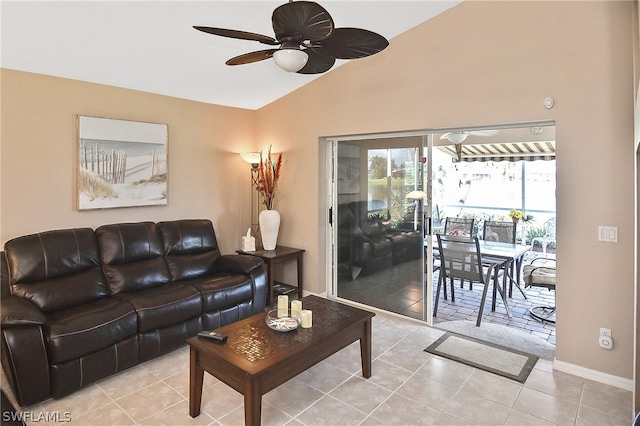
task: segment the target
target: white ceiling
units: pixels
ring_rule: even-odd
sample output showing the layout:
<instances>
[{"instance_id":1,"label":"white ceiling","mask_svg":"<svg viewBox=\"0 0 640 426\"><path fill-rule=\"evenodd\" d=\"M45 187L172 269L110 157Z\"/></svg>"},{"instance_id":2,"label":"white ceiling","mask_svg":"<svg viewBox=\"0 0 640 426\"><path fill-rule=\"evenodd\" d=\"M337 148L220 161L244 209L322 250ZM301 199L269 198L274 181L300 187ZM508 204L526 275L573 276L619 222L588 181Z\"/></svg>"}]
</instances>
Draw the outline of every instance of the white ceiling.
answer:
<instances>
[{"instance_id":1,"label":"white ceiling","mask_svg":"<svg viewBox=\"0 0 640 426\"><path fill-rule=\"evenodd\" d=\"M271 13L286 0L279 1L115 1L9 1L1 0L1 50L0 65L5 68L92 82L215 104L252 109L258 109L318 77L287 73L279 69L271 60L231 67L224 64L228 58L267 47L257 42L218 37L193 30L193 25L229 28L273 36ZM459 3L453 0L437 1L355 1L317 0L332 16L336 27L360 27L379 33L389 39L392 49L394 37Z\"/></svg>"}]
</instances>

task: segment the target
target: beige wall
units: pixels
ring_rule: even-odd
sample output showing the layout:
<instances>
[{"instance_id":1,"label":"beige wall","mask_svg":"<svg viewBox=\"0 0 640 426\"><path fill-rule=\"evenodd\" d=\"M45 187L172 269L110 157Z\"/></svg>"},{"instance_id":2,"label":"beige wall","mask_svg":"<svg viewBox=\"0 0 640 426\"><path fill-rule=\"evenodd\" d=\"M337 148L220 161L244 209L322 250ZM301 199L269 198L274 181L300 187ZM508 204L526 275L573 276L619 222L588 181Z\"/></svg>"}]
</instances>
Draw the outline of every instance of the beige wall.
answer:
<instances>
[{"instance_id":1,"label":"beige wall","mask_svg":"<svg viewBox=\"0 0 640 426\"><path fill-rule=\"evenodd\" d=\"M287 196L279 206L283 219L283 241L307 249L305 280L317 292L325 291L324 196L318 189L323 186L320 136L456 126L490 125L537 120L555 120L557 138L558 288L557 360L625 378L632 379L633 329L633 143L632 2L466 2L391 41L390 48L379 55L352 62L258 111L257 132L260 142L274 141L288 156L288 169L281 181ZM620 235L618 244L597 242L597 225L618 226ZM611 327L616 347L609 352L599 348L597 342L599 327ZM549 110L542 106L545 96L554 96L557 105Z\"/></svg>"},{"instance_id":2,"label":"beige wall","mask_svg":"<svg viewBox=\"0 0 640 426\"><path fill-rule=\"evenodd\" d=\"M58 228L89 226L94 227L113 222L150 220L155 221L185 218L210 218L214 223L221 248L225 253L237 249L242 232L249 224L249 205L240 201L249 198L249 165L243 162L237 153L251 150L255 141L253 119L255 112L188 101L140 92L3 69L1 76L2 89L1 168L1 244L14 236ZM77 114L168 124L169 134L168 156L169 168L168 206L86 211L76 211L75 185L77 138Z\"/></svg>"},{"instance_id":3,"label":"beige wall","mask_svg":"<svg viewBox=\"0 0 640 426\"><path fill-rule=\"evenodd\" d=\"M556 120L558 160L558 294L557 357L561 361L628 379L632 378L633 330L633 137L632 15L630 2L467 2L396 38L385 52L370 58L353 61L257 112L214 106L121 89L2 70L2 95L0 236L3 242L16 235L61 227L92 226L122 221L159 220L187 217L209 217L214 221L224 253L236 249L249 221L249 170L236 153L268 146L285 153L286 161L277 209L282 213L281 244L305 248L305 284L310 291L325 292L324 211L323 136L430 128L500 124L536 120ZM169 206L82 212L74 210L75 114L167 123L169 127ZM619 244L600 243L595 240L597 225L619 226ZM611 328L616 346L611 352L597 348L597 333L600 326ZM546 96L554 96L557 105L549 111L541 103Z\"/></svg>"}]
</instances>

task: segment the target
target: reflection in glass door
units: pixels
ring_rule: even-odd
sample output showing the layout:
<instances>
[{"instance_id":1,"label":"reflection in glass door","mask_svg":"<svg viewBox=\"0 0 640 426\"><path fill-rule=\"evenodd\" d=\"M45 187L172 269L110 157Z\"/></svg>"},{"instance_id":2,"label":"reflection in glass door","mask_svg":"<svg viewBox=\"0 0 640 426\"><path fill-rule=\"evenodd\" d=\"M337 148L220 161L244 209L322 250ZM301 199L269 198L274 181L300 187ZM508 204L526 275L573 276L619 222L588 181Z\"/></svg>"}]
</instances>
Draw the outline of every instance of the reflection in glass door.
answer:
<instances>
[{"instance_id":1,"label":"reflection in glass door","mask_svg":"<svg viewBox=\"0 0 640 426\"><path fill-rule=\"evenodd\" d=\"M396 137L341 141L334 142L334 230L335 268L333 292L335 296L425 321L430 304L425 302L425 270L425 213L428 201L425 185L426 168L423 148L425 137L421 136Z\"/></svg>"}]
</instances>

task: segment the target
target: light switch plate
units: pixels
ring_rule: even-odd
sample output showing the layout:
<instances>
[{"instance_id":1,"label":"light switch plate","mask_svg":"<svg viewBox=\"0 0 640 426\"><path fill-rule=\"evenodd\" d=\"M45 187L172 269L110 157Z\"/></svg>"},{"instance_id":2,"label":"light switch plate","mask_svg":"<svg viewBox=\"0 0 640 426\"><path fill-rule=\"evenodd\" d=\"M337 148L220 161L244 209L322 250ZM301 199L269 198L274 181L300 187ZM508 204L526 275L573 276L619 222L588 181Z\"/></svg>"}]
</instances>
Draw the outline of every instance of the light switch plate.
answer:
<instances>
[{"instance_id":1,"label":"light switch plate","mask_svg":"<svg viewBox=\"0 0 640 426\"><path fill-rule=\"evenodd\" d=\"M617 243L618 241L618 227L604 226L598 226L598 241L608 242L612 242Z\"/></svg>"}]
</instances>

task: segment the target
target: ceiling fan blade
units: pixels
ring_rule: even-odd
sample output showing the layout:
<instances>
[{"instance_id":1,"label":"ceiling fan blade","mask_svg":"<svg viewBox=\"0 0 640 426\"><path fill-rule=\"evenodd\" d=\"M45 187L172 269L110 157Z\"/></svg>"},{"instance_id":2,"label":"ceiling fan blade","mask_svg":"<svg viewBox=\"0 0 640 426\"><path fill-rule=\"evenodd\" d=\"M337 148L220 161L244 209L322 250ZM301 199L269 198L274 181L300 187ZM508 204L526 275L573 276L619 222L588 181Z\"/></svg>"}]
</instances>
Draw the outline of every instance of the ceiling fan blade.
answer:
<instances>
[{"instance_id":1,"label":"ceiling fan blade","mask_svg":"<svg viewBox=\"0 0 640 426\"><path fill-rule=\"evenodd\" d=\"M369 56L377 53L385 49L389 44L385 37L368 30L356 28L336 28L328 38L319 42L320 47L317 48L318 52L328 56L332 56L338 59L355 59Z\"/></svg>"},{"instance_id":2,"label":"ceiling fan blade","mask_svg":"<svg viewBox=\"0 0 640 426\"><path fill-rule=\"evenodd\" d=\"M236 30L217 28L212 27L194 26L193 28L200 31L211 34L230 38L248 40L257 41L264 44L273 45L277 45L279 44L276 40L271 37L265 35L254 33Z\"/></svg>"},{"instance_id":3,"label":"ceiling fan blade","mask_svg":"<svg viewBox=\"0 0 640 426\"><path fill-rule=\"evenodd\" d=\"M306 40L313 41L323 40L331 34L334 28L333 20L327 11L317 3L308 1L297 1L287 3L275 9L272 15L272 23L277 41L295 41L299 44Z\"/></svg>"},{"instance_id":4,"label":"ceiling fan blade","mask_svg":"<svg viewBox=\"0 0 640 426\"><path fill-rule=\"evenodd\" d=\"M278 50L276 49L270 49L266 50L257 51L237 56L228 60L225 65L239 65L257 62L270 58L274 55L272 54Z\"/></svg>"},{"instance_id":5,"label":"ceiling fan blade","mask_svg":"<svg viewBox=\"0 0 640 426\"><path fill-rule=\"evenodd\" d=\"M305 66L300 70L296 73L305 74L318 74L323 73L327 71L333 66L335 62L335 58L322 55L314 51L314 49L305 49L304 51L308 54L309 58Z\"/></svg>"},{"instance_id":6,"label":"ceiling fan blade","mask_svg":"<svg viewBox=\"0 0 640 426\"><path fill-rule=\"evenodd\" d=\"M469 134L477 136L493 136L499 133L499 130L495 130L489 129L487 130L476 130L468 131Z\"/></svg>"}]
</instances>

